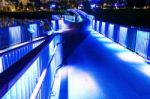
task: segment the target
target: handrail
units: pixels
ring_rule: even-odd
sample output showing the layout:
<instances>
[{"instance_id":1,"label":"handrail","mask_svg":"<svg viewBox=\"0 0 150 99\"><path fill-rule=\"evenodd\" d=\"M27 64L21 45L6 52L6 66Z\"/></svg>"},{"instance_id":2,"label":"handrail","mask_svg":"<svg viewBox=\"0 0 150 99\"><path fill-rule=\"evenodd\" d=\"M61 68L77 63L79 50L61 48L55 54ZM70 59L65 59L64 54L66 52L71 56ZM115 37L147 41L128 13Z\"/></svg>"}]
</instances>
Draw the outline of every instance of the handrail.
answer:
<instances>
[{"instance_id":1,"label":"handrail","mask_svg":"<svg viewBox=\"0 0 150 99\"><path fill-rule=\"evenodd\" d=\"M36 97L41 87L42 83L44 79L48 69L49 69L50 65L50 64L52 61L54 57L56 50L58 47L58 46L62 44L63 43L57 43L55 48L54 49L52 56L49 61L47 66L46 67L43 71L39 79L40 79L37 84L31 96L30 95L30 99L36 99ZM56 75L56 72L53 74ZM56 68L56 70L57 70L57 69ZM53 85L52 84L52 86L53 86Z\"/></svg>"},{"instance_id":2,"label":"handrail","mask_svg":"<svg viewBox=\"0 0 150 99\"><path fill-rule=\"evenodd\" d=\"M19 46L13 45L15 46L9 49L6 48L5 50L1 49L3 50L0 50L0 56L10 52L14 50L16 50L22 47L27 45L32 44L45 39L45 37L41 37L43 38L33 40L29 42L25 42Z\"/></svg>"},{"instance_id":3,"label":"handrail","mask_svg":"<svg viewBox=\"0 0 150 99\"><path fill-rule=\"evenodd\" d=\"M47 45L51 42L56 35L60 35L58 34L53 34L51 35L46 37L46 39L43 43L33 50L27 54L27 55L20 59L20 61L19 61L14 64L9 68L1 74L0 75L0 97L1 97L8 91L10 87L12 87L15 83L26 71L36 59L39 55L40 53L46 46Z\"/></svg>"}]
</instances>

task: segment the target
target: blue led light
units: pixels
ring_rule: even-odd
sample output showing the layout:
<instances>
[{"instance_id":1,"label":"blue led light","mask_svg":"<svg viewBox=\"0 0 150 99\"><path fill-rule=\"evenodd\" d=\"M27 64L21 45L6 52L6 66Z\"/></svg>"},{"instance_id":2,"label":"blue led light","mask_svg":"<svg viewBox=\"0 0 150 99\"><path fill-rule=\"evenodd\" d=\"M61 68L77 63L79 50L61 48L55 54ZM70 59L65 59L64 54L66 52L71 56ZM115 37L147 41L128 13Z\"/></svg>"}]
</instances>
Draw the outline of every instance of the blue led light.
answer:
<instances>
[{"instance_id":1,"label":"blue led light","mask_svg":"<svg viewBox=\"0 0 150 99\"><path fill-rule=\"evenodd\" d=\"M3 66L2 61L2 57L0 55L0 73L4 72L3 71Z\"/></svg>"},{"instance_id":2,"label":"blue led light","mask_svg":"<svg viewBox=\"0 0 150 99\"><path fill-rule=\"evenodd\" d=\"M149 36L149 32L143 31L138 30L137 32L136 41L136 46L135 51L140 55L144 57L148 56L147 55L148 46Z\"/></svg>"},{"instance_id":3,"label":"blue led light","mask_svg":"<svg viewBox=\"0 0 150 99\"><path fill-rule=\"evenodd\" d=\"M127 45L127 34L128 28L126 27L120 27L119 34L119 42L122 46L126 47Z\"/></svg>"},{"instance_id":4,"label":"blue led light","mask_svg":"<svg viewBox=\"0 0 150 99\"><path fill-rule=\"evenodd\" d=\"M106 23L104 22L102 22L102 25L101 34L105 35L105 27Z\"/></svg>"},{"instance_id":5,"label":"blue led light","mask_svg":"<svg viewBox=\"0 0 150 99\"><path fill-rule=\"evenodd\" d=\"M56 7L56 5L55 4L51 4L50 7L52 9Z\"/></svg>"},{"instance_id":6,"label":"blue led light","mask_svg":"<svg viewBox=\"0 0 150 99\"><path fill-rule=\"evenodd\" d=\"M17 27L9 27L9 32L10 40L9 38L10 44L14 44L22 42L21 41L21 27L19 26L15 26Z\"/></svg>"},{"instance_id":7,"label":"blue led light","mask_svg":"<svg viewBox=\"0 0 150 99\"><path fill-rule=\"evenodd\" d=\"M108 35L109 38L113 40L114 38L113 39L114 29L114 24L109 24Z\"/></svg>"},{"instance_id":8,"label":"blue led light","mask_svg":"<svg viewBox=\"0 0 150 99\"><path fill-rule=\"evenodd\" d=\"M93 9L97 6L95 4L91 4L91 9Z\"/></svg>"},{"instance_id":9,"label":"blue led light","mask_svg":"<svg viewBox=\"0 0 150 99\"><path fill-rule=\"evenodd\" d=\"M99 32L99 25L100 21L97 21L96 26L96 31Z\"/></svg>"}]
</instances>

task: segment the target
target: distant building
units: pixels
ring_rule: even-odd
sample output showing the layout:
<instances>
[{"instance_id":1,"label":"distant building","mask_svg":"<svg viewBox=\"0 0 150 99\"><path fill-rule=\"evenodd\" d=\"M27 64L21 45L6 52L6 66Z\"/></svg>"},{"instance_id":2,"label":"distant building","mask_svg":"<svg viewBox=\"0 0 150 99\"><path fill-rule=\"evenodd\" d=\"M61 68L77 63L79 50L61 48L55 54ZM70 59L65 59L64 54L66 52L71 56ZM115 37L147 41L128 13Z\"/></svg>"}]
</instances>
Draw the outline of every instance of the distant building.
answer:
<instances>
[{"instance_id":1,"label":"distant building","mask_svg":"<svg viewBox=\"0 0 150 99\"><path fill-rule=\"evenodd\" d=\"M4 9L3 8L5 5L5 0L0 0L0 9Z\"/></svg>"}]
</instances>

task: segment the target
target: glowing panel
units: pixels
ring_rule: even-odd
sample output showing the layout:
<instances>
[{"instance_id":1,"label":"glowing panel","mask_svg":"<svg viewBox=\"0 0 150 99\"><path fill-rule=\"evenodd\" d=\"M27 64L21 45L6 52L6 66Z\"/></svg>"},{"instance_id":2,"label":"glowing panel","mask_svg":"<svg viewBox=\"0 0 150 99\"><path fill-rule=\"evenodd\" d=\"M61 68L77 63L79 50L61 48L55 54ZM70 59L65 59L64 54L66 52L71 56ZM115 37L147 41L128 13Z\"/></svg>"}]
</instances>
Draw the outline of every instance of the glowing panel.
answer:
<instances>
[{"instance_id":1,"label":"glowing panel","mask_svg":"<svg viewBox=\"0 0 150 99\"><path fill-rule=\"evenodd\" d=\"M122 46L126 47L127 45L126 46L127 42L127 32L128 28L124 27L120 27L119 34L119 42Z\"/></svg>"},{"instance_id":2,"label":"glowing panel","mask_svg":"<svg viewBox=\"0 0 150 99\"><path fill-rule=\"evenodd\" d=\"M106 23L104 22L102 22L101 35L102 33L105 37L105 27Z\"/></svg>"},{"instance_id":3,"label":"glowing panel","mask_svg":"<svg viewBox=\"0 0 150 99\"><path fill-rule=\"evenodd\" d=\"M33 38L37 37L37 24L30 24L28 30L32 35L32 39Z\"/></svg>"},{"instance_id":4,"label":"glowing panel","mask_svg":"<svg viewBox=\"0 0 150 99\"><path fill-rule=\"evenodd\" d=\"M52 25L52 29L55 30L56 30L56 24L55 20L53 20L51 21Z\"/></svg>"},{"instance_id":5,"label":"glowing panel","mask_svg":"<svg viewBox=\"0 0 150 99\"><path fill-rule=\"evenodd\" d=\"M92 23L92 27L95 31L95 27L94 29L95 25L95 20L93 20Z\"/></svg>"},{"instance_id":6,"label":"glowing panel","mask_svg":"<svg viewBox=\"0 0 150 99\"><path fill-rule=\"evenodd\" d=\"M55 45L54 46L54 41L53 39L49 45L49 53L50 51L49 55L50 57L53 53L54 49Z\"/></svg>"},{"instance_id":7,"label":"glowing panel","mask_svg":"<svg viewBox=\"0 0 150 99\"><path fill-rule=\"evenodd\" d=\"M114 24L109 24L108 35L109 38L113 40L114 38L113 39L114 28Z\"/></svg>"},{"instance_id":8,"label":"glowing panel","mask_svg":"<svg viewBox=\"0 0 150 99\"><path fill-rule=\"evenodd\" d=\"M37 33L37 24L30 24L28 30L29 32L33 34Z\"/></svg>"},{"instance_id":9,"label":"glowing panel","mask_svg":"<svg viewBox=\"0 0 150 99\"><path fill-rule=\"evenodd\" d=\"M96 31L99 32L99 25L100 21L97 21L96 26Z\"/></svg>"},{"instance_id":10,"label":"glowing panel","mask_svg":"<svg viewBox=\"0 0 150 99\"><path fill-rule=\"evenodd\" d=\"M0 57L0 73L4 72L3 71L3 66L2 61L2 57Z\"/></svg>"},{"instance_id":11,"label":"glowing panel","mask_svg":"<svg viewBox=\"0 0 150 99\"><path fill-rule=\"evenodd\" d=\"M9 37L10 44L14 44L22 42L21 41L21 27L19 26L15 26L17 27L9 27L9 33L10 39Z\"/></svg>"},{"instance_id":12,"label":"glowing panel","mask_svg":"<svg viewBox=\"0 0 150 99\"><path fill-rule=\"evenodd\" d=\"M37 59L27 71L20 77L18 81L16 81L16 82L9 90L2 98L3 99L29 99L29 97L31 94L32 91L33 93L33 88L34 90L36 84L39 77L40 70L39 69L41 68L38 68L39 64L39 58L37 58ZM12 98L9 98L10 97Z\"/></svg>"},{"instance_id":13,"label":"glowing panel","mask_svg":"<svg viewBox=\"0 0 150 99\"><path fill-rule=\"evenodd\" d=\"M147 57L147 51L148 47L147 49L148 45L149 37L149 32L141 31L137 31L136 43L136 47L135 51L140 55L144 57Z\"/></svg>"}]
</instances>

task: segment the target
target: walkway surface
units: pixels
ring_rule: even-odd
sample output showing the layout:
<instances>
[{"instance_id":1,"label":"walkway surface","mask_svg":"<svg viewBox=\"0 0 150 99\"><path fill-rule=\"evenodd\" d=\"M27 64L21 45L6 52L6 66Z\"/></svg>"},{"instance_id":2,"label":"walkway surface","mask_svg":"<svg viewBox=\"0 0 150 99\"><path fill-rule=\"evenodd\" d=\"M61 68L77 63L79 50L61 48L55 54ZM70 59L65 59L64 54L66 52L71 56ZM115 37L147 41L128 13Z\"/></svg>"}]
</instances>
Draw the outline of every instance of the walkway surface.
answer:
<instances>
[{"instance_id":1,"label":"walkway surface","mask_svg":"<svg viewBox=\"0 0 150 99\"><path fill-rule=\"evenodd\" d=\"M65 65L59 70L54 85L54 95L51 99L150 99L150 67L149 63L139 56L107 38L89 28L85 28L86 26L85 24L84 27L79 26L79 23L73 23L72 27L68 30L62 33L64 42L63 47Z\"/></svg>"}]
</instances>

